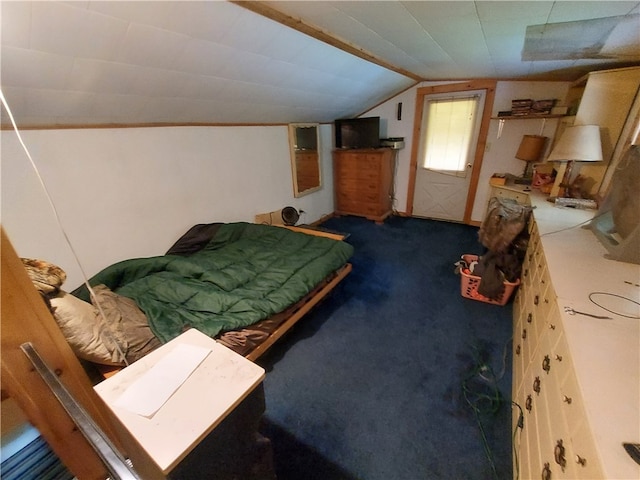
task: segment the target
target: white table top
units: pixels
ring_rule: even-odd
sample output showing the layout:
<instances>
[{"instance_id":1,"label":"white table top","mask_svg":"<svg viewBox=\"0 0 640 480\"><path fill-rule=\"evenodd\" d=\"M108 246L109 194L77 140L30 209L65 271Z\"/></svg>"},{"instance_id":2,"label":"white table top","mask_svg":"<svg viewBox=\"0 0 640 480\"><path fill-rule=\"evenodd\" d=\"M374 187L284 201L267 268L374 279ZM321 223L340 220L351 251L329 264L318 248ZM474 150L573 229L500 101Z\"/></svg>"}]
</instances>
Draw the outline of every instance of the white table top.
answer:
<instances>
[{"instance_id":1,"label":"white table top","mask_svg":"<svg viewBox=\"0 0 640 480\"><path fill-rule=\"evenodd\" d=\"M191 329L93 388L139 443L164 474L168 473L248 395L264 379L265 373L263 369L196 330ZM114 404L124 391L159 361L181 344L204 347L212 351L169 399L150 419L133 413Z\"/></svg>"},{"instance_id":2,"label":"white table top","mask_svg":"<svg viewBox=\"0 0 640 480\"><path fill-rule=\"evenodd\" d=\"M623 449L622 442L640 443L640 319L624 317L640 315L640 307L620 296L640 303L640 265L611 260L604 257L606 251L592 231L579 226L595 216L595 211L557 207L546 201L546 197L534 192L530 196L550 275L562 316L563 325L589 423L597 448L605 479L640 479L640 468ZM608 303L606 307L623 315L611 313L593 303L589 297L592 292L607 292L621 297L604 297ZM565 306L597 315L612 316L611 320L596 319L580 315L570 315L563 310Z\"/></svg>"}]
</instances>

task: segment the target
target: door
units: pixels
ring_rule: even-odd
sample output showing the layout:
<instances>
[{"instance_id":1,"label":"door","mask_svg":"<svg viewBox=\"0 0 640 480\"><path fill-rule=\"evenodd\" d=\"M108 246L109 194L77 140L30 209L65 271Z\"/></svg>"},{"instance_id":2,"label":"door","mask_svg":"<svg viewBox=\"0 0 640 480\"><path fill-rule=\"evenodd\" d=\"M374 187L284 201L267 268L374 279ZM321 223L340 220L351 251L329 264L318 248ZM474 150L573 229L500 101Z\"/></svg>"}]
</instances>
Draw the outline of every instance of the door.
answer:
<instances>
[{"instance_id":1,"label":"door","mask_svg":"<svg viewBox=\"0 0 640 480\"><path fill-rule=\"evenodd\" d=\"M480 129L485 100L485 90L426 95L423 100L421 133L419 144L412 211L414 216L460 222L464 221L474 161Z\"/></svg>"}]
</instances>

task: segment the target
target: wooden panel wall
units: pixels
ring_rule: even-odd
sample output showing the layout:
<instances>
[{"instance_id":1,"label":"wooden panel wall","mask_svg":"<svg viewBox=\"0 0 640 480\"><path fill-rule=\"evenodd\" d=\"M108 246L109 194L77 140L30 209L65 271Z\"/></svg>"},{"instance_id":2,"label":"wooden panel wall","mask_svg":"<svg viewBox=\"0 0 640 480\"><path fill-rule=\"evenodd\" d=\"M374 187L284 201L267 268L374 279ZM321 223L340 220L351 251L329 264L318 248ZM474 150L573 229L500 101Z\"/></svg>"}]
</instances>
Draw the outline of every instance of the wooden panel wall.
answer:
<instances>
[{"instance_id":1,"label":"wooden panel wall","mask_svg":"<svg viewBox=\"0 0 640 480\"><path fill-rule=\"evenodd\" d=\"M120 446L106 412L106 408L93 389L88 377L58 328L52 316L34 287L3 229L1 235L1 384L4 393L11 396L71 472L80 479L105 479L107 472L97 454L77 429L71 419L41 378L34 370L30 362L19 347L22 343L31 342L50 368L56 372L66 387L116 445Z\"/></svg>"}]
</instances>

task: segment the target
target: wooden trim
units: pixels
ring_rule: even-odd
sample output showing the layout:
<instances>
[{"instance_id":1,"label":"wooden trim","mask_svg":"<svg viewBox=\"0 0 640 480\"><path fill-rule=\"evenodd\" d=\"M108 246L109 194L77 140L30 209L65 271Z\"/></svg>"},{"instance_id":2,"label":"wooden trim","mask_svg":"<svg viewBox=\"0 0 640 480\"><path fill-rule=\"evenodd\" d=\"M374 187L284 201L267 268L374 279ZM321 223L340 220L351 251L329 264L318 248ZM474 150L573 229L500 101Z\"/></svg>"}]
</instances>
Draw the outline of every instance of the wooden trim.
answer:
<instances>
[{"instance_id":1,"label":"wooden trim","mask_svg":"<svg viewBox=\"0 0 640 480\"><path fill-rule=\"evenodd\" d=\"M281 227L286 228L290 230L295 232L299 232L310 235L328 238L340 241L344 240L345 235L333 232L318 229L310 228L306 228L303 226L286 226L282 225Z\"/></svg>"},{"instance_id":2,"label":"wooden trim","mask_svg":"<svg viewBox=\"0 0 640 480\"><path fill-rule=\"evenodd\" d=\"M61 460L76 477L83 479L105 479L108 473L99 457L77 428L58 400L35 370L20 348L21 343L31 342L46 362L59 376L64 385L120 450L120 443L110 421L106 408L93 389L90 381L29 278L3 229L1 235L1 299L2 311L1 322L2 334L1 379L2 389L13 398L29 420L34 425Z\"/></svg>"},{"instance_id":3,"label":"wooden trim","mask_svg":"<svg viewBox=\"0 0 640 480\"><path fill-rule=\"evenodd\" d=\"M422 77L402 68L398 67L387 62L362 48L344 41L321 29L306 23L300 19L285 14L270 6L265 1L256 1L230 0L230 2L282 24L350 54L412 79L418 82L424 81Z\"/></svg>"},{"instance_id":4,"label":"wooden trim","mask_svg":"<svg viewBox=\"0 0 640 480\"><path fill-rule=\"evenodd\" d=\"M305 303L273 332L269 336L265 341L258 346L245 357L253 362L267 351L267 350L317 304L331 292L352 270L352 265L349 262L338 271L337 275Z\"/></svg>"},{"instance_id":5,"label":"wooden trim","mask_svg":"<svg viewBox=\"0 0 640 480\"><path fill-rule=\"evenodd\" d=\"M368 108L364 111L353 116L357 117L364 116L369 112L388 102L394 98L399 96L409 90L414 88L425 80L420 80L410 85L402 90L398 92L393 94L393 96L387 98L382 100L376 104Z\"/></svg>"},{"instance_id":6,"label":"wooden trim","mask_svg":"<svg viewBox=\"0 0 640 480\"><path fill-rule=\"evenodd\" d=\"M431 94L448 93L476 90L486 90L484 106L471 175L470 183L467 196L463 223L468 224L470 222L482 164L495 96L496 80L492 79L478 80L442 85L438 85L417 88L413 135L408 185L408 190L406 211L408 215L413 215L413 205L417 167L417 161L420 145L424 97Z\"/></svg>"},{"instance_id":7,"label":"wooden trim","mask_svg":"<svg viewBox=\"0 0 640 480\"><path fill-rule=\"evenodd\" d=\"M227 123L197 123L150 123L128 124L73 124L44 125L18 126L19 130L56 130L79 129L122 129L145 128L182 127L250 127L273 126L287 126L290 124L284 123L235 123L231 122ZM0 130L13 130L13 125L9 124L0 125Z\"/></svg>"}]
</instances>

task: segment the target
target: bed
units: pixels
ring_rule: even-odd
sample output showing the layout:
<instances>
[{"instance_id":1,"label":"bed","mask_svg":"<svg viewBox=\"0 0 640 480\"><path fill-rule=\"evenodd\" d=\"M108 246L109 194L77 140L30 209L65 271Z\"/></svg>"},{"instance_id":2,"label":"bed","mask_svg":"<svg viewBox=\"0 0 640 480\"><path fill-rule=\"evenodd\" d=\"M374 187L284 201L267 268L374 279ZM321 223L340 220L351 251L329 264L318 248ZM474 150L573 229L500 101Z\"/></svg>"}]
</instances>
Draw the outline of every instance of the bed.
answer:
<instances>
[{"instance_id":1,"label":"bed","mask_svg":"<svg viewBox=\"0 0 640 480\"><path fill-rule=\"evenodd\" d=\"M92 292L84 285L69 293L59 289L43 293L58 324L77 356L98 365L118 367L131 363L190 328L196 328L245 357L254 361L339 283L351 270L350 258L353 252L351 245L321 231L237 222L194 225L162 256L124 260L108 267L89 279Z\"/></svg>"}]
</instances>

